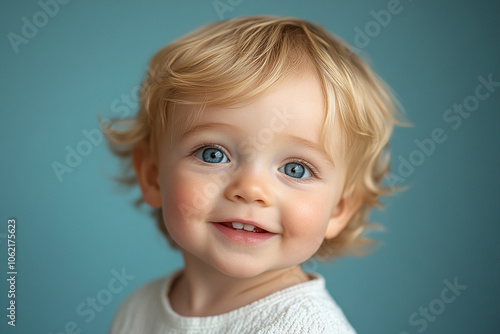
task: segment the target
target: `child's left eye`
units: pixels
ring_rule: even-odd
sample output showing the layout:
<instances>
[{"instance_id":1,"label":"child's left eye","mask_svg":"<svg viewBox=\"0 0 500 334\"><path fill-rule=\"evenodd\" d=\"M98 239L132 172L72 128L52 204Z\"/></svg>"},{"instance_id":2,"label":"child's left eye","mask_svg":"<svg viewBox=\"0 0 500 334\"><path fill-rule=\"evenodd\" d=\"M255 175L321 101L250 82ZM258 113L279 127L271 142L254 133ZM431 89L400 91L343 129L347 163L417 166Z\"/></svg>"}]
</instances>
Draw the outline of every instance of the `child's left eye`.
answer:
<instances>
[{"instance_id":1,"label":"child's left eye","mask_svg":"<svg viewBox=\"0 0 500 334\"><path fill-rule=\"evenodd\" d=\"M291 162L286 164L278 170L281 172L293 178L302 179L311 177L311 174L307 167L306 167L301 164L295 162Z\"/></svg>"},{"instance_id":2,"label":"child's left eye","mask_svg":"<svg viewBox=\"0 0 500 334\"><path fill-rule=\"evenodd\" d=\"M224 152L214 147L209 147L207 148L203 148L199 150L195 153L195 157L207 163L216 164L221 163L225 163L229 162L229 160Z\"/></svg>"}]
</instances>

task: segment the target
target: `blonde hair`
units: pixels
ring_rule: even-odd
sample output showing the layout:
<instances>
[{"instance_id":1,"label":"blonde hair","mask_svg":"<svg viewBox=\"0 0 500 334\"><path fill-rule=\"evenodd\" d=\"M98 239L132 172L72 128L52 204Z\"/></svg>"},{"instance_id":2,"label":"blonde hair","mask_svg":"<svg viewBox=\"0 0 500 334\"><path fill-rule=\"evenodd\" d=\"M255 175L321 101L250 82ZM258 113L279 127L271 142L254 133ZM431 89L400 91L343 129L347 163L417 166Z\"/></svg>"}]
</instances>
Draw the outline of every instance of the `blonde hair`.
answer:
<instances>
[{"instance_id":1,"label":"blonde hair","mask_svg":"<svg viewBox=\"0 0 500 334\"><path fill-rule=\"evenodd\" d=\"M327 32L323 28L301 19L264 16L252 16L214 23L201 28L167 45L153 56L140 91L140 106L135 119L117 120L103 127L111 150L125 162L123 176L119 181L133 186L137 181L131 167L131 155L140 145L148 145L153 155L157 157L157 145L160 135L166 131L179 131L179 125L186 124L178 121L179 115L173 111L176 104L200 105L199 113L208 105L231 105L258 96L277 84L305 64L311 64L321 81L326 107L325 125L322 134L326 152L332 151L333 121L340 122L343 136L342 142L348 165L348 173L344 190L350 190L362 199L361 206L338 236L330 240L325 239L315 256L323 260L347 254L360 254L371 242L363 233L367 228L377 226L367 220L368 212L375 206L380 206L379 197L390 194L393 190L381 184L383 177L388 172L389 158L388 142L394 125L398 122L396 116L395 100L387 87L357 55L353 53L343 41ZM161 209L153 209L158 227L174 247L176 247L165 226ZM183 116L194 120L196 114Z\"/></svg>"}]
</instances>

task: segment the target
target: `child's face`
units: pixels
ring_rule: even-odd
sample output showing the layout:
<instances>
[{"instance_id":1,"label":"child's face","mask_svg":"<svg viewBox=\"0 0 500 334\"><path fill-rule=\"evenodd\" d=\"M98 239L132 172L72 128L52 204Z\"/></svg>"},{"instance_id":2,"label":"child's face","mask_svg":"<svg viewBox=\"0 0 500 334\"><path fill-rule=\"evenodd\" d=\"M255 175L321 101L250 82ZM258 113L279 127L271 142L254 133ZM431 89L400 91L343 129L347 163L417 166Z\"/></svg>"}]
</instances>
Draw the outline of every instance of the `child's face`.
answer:
<instances>
[{"instance_id":1,"label":"child's face","mask_svg":"<svg viewBox=\"0 0 500 334\"><path fill-rule=\"evenodd\" d=\"M326 237L332 238L341 231L350 217L348 207L342 197L346 168L339 142L335 144L334 167L322 151L321 138L324 116L324 103L319 79L312 73L308 71L291 77L261 97L235 108L207 108L199 120L180 138L171 143L165 138L159 146L158 176L145 201L157 206L161 203L167 230L188 256L196 258L225 274L235 277L252 277L268 271L287 268L302 263L313 255ZM241 228L241 223L258 225L260 233L233 229L231 222L237 222L234 227ZM178 106L178 112L190 112L191 106Z\"/></svg>"}]
</instances>

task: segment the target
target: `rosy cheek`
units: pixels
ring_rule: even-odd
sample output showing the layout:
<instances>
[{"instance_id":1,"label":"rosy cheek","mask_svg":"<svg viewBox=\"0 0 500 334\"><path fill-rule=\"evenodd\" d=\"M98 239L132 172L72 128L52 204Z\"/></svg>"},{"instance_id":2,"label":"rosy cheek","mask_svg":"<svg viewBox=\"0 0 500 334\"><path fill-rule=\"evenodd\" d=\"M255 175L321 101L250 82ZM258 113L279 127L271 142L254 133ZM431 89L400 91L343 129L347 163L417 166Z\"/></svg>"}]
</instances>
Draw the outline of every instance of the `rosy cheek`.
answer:
<instances>
[{"instance_id":1,"label":"rosy cheek","mask_svg":"<svg viewBox=\"0 0 500 334\"><path fill-rule=\"evenodd\" d=\"M173 181L164 192L164 208L168 208L171 216L176 217L176 220L188 221L194 218L202 208L201 206L202 202L194 184L192 184L192 179L177 177Z\"/></svg>"},{"instance_id":2,"label":"rosy cheek","mask_svg":"<svg viewBox=\"0 0 500 334\"><path fill-rule=\"evenodd\" d=\"M285 217L290 235L302 238L305 242L313 244L319 244L323 241L324 235L329 218L328 209L324 202L318 197L314 196L306 199L302 198L298 200L294 203L298 203L288 210Z\"/></svg>"},{"instance_id":3,"label":"rosy cheek","mask_svg":"<svg viewBox=\"0 0 500 334\"><path fill-rule=\"evenodd\" d=\"M185 180L174 174L171 178L162 184L162 200L163 216L166 228L173 239L184 248L186 241L186 237L190 235L189 230L189 222L195 220L197 215L197 211L194 201L193 203L194 188L189 182L189 180Z\"/></svg>"}]
</instances>

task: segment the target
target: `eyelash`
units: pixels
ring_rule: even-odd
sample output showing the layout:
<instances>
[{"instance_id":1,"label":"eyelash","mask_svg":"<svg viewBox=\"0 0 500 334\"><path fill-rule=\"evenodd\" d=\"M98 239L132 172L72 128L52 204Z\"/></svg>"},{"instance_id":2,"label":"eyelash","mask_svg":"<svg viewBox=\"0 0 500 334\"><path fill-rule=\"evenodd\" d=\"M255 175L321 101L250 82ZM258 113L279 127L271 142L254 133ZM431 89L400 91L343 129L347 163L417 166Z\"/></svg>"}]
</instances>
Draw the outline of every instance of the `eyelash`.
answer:
<instances>
[{"instance_id":1,"label":"eyelash","mask_svg":"<svg viewBox=\"0 0 500 334\"><path fill-rule=\"evenodd\" d=\"M193 156L195 154L199 151L203 149L210 148L214 148L219 150L223 152L228 158L229 160L229 156L223 146L213 143L203 143L201 144L196 146L189 154L189 156Z\"/></svg>"},{"instance_id":2,"label":"eyelash","mask_svg":"<svg viewBox=\"0 0 500 334\"><path fill-rule=\"evenodd\" d=\"M297 163L303 165L307 168L308 168L311 173L311 176L317 179L322 179L318 170L314 165L304 158L300 157L294 157L289 159L285 164L290 163ZM310 179L298 179L296 180L301 180L301 182L305 182Z\"/></svg>"},{"instance_id":3,"label":"eyelash","mask_svg":"<svg viewBox=\"0 0 500 334\"><path fill-rule=\"evenodd\" d=\"M304 165L308 168L314 178L318 179L322 179L318 170L315 166L303 157L292 157L284 164L291 163L296 163ZM190 153L189 156L194 156L198 152L203 149L210 148L214 148L222 151L227 156L230 162L229 156L223 146L215 143L210 143L206 142L196 146ZM307 182L308 179L304 179L300 182Z\"/></svg>"}]
</instances>

